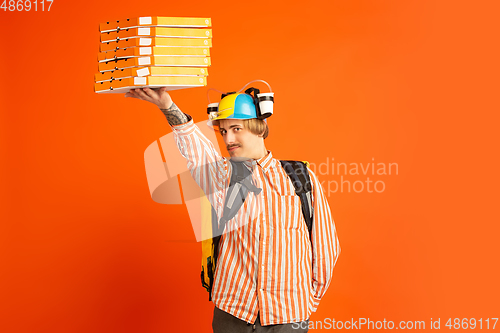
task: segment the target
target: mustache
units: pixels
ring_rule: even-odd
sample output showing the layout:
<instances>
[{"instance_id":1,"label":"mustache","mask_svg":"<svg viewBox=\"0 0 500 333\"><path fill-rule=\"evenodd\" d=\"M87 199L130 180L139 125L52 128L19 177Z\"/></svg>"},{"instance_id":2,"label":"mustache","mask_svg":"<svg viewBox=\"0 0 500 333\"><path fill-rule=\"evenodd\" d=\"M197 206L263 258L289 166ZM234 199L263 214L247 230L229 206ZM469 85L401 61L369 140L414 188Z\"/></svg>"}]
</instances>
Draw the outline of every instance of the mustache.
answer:
<instances>
[{"instance_id":1,"label":"mustache","mask_svg":"<svg viewBox=\"0 0 500 333\"><path fill-rule=\"evenodd\" d=\"M227 150L228 150L234 147L241 147L241 145L239 144L232 144L227 146Z\"/></svg>"}]
</instances>

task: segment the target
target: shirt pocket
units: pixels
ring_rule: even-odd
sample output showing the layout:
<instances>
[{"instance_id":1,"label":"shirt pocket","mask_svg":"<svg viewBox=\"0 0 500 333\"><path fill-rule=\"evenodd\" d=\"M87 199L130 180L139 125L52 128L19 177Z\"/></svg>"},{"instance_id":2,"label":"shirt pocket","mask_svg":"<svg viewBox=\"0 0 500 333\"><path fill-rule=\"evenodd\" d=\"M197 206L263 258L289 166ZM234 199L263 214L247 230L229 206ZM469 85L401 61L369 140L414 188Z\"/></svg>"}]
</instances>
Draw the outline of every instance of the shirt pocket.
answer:
<instances>
[{"instance_id":1,"label":"shirt pocket","mask_svg":"<svg viewBox=\"0 0 500 333\"><path fill-rule=\"evenodd\" d=\"M280 210L278 218L280 222L281 227L285 229L299 229L303 223L303 219L301 207L301 203L300 199L297 195L293 194L293 195L279 195L280 205Z\"/></svg>"}]
</instances>

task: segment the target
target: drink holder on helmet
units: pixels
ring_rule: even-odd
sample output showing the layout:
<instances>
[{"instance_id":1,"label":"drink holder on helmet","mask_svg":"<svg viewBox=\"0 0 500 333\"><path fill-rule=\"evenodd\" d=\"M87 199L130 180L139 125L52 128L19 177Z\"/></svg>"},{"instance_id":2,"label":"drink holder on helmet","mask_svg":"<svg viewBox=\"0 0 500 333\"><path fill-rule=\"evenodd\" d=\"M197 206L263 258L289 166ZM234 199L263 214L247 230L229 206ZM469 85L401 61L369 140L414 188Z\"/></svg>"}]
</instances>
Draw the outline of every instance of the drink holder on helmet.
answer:
<instances>
[{"instance_id":1,"label":"drink holder on helmet","mask_svg":"<svg viewBox=\"0 0 500 333\"><path fill-rule=\"evenodd\" d=\"M245 93L251 96L252 96L257 111L258 119L262 120L271 116L273 111L272 104L273 102L274 104L274 96L270 95L261 95L259 89L251 87L246 90L245 89ZM266 107L261 107L262 103L266 101L270 101L271 102L271 106L270 108ZM252 94L253 91L253 96Z\"/></svg>"}]
</instances>

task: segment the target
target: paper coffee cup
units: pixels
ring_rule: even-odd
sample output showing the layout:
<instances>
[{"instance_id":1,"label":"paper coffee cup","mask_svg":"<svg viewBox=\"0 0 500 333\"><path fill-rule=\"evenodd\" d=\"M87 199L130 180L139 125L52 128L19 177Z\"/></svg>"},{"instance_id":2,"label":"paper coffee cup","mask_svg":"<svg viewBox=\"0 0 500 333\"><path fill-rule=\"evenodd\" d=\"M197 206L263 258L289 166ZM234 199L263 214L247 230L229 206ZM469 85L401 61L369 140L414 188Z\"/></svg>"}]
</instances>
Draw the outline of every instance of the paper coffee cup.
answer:
<instances>
[{"instance_id":1,"label":"paper coffee cup","mask_svg":"<svg viewBox=\"0 0 500 333\"><path fill-rule=\"evenodd\" d=\"M266 118L272 115L273 111L274 97L274 93L270 92L268 93L263 93L257 94L257 98L259 102L260 111L261 115L262 118Z\"/></svg>"},{"instance_id":2,"label":"paper coffee cup","mask_svg":"<svg viewBox=\"0 0 500 333\"><path fill-rule=\"evenodd\" d=\"M219 103L210 103L207 108L207 112L209 116L209 120L211 120L217 117L218 109L218 107Z\"/></svg>"}]
</instances>

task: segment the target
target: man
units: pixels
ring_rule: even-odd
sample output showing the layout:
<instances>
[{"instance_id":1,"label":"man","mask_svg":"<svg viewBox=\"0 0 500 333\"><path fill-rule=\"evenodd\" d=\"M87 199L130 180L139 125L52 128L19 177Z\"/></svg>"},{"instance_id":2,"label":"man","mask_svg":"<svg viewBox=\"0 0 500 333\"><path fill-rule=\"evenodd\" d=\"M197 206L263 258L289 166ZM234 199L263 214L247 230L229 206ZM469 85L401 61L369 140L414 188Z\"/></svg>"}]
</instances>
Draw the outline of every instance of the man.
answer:
<instances>
[{"instance_id":1,"label":"man","mask_svg":"<svg viewBox=\"0 0 500 333\"><path fill-rule=\"evenodd\" d=\"M255 107L245 101L244 93L242 98L229 113L219 112L217 117L212 119L211 124L218 128L231 158L242 161L251 172L253 185L263 190L257 194L250 191L244 205L251 211L253 207L258 207L259 214L238 214L225 225L231 231L223 234L220 241L219 252L212 293L212 300L215 305L212 327L215 332L307 332L307 325L311 312L315 312L322 297L330 284L335 263L340 252L336 231L327 200L315 174L309 170L312 186L313 228L310 236L300 208L300 199L295 193L295 188L278 160L274 159L271 152L266 149L264 141L268 134L267 123L256 118ZM210 141L204 137L189 115L182 113L172 100L164 87L157 90L145 88L132 90L125 95L153 103L163 112L172 128L177 145L181 153L188 161L188 166L194 178L206 194L219 219L222 215L225 201L225 196L233 170L228 160L218 154Z\"/></svg>"}]
</instances>

